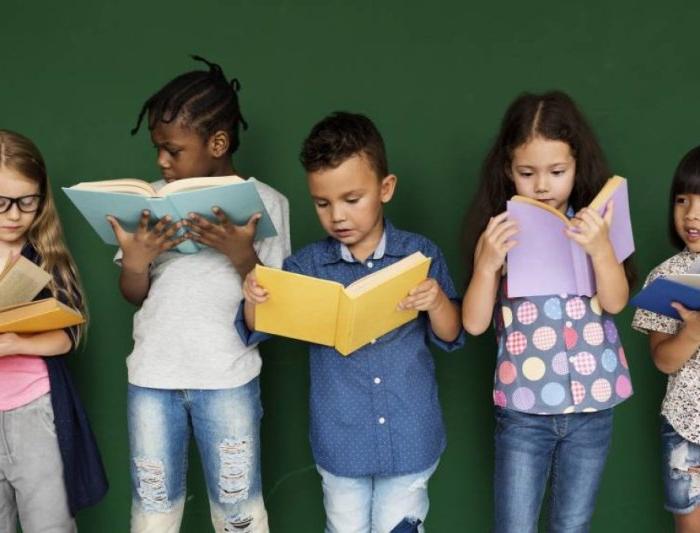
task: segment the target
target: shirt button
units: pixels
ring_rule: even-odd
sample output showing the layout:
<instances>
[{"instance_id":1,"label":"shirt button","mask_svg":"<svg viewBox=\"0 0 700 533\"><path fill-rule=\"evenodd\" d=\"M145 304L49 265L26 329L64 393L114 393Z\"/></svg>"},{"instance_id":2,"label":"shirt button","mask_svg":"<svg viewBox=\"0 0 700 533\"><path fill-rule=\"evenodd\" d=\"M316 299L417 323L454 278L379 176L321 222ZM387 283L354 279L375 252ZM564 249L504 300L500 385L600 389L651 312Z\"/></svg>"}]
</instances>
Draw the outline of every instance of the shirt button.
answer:
<instances>
[{"instance_id":1,"label":"shirt button","mask_svg":"<svg viewBox=\"0 0 700 533\"><path fill-rule=\"evenodd\" d=\"M373 380L375 384L380 384L382 380L380 379L382 378L376 377L375 376L374 380Z\"/></svg>"},{"instance_id":2,"label":"shirt button","mask_svg":"<svg viewBox=\"0 0 700 533\"><path fill-rule=\"evenodd\" d=\"M366 264L368 268L372 268L373 267L373 263L372 261L368 261Z\"/></svg>"},{"instance_id":3,"label":"shirt button","mask_svg":"<svg viewBox=\"0 0 700 533\"><path fill-rule=\"evenodd\" d=\"M384 417L380 417L378 420L379 424L384 424L386 420L385 419Z\"/></svg>"}]
</instances>

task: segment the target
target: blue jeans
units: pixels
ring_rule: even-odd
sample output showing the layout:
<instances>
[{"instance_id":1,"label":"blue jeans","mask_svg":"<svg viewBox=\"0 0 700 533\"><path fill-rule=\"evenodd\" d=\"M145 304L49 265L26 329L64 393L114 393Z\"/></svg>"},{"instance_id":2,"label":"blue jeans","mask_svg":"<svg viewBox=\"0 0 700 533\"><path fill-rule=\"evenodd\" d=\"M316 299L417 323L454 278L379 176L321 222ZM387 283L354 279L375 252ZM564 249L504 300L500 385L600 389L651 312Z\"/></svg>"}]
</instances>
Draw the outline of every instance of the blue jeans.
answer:
<instances>
[{"instance_id":1,"label":"blue jeans","mask_svg":"<svg viewBox=\"0 0 700 533\"><path fill-rule=\"evenodd\" d=\"M258 377L244 385L230 389L206 390L177 390L144 388L128 384L128 420L131 456L132 500L131 532L175 533L179 530L185 503L187 462L190 433L194 434L203 467L208 493L212 522L216 532L233 531L239 533L268 532L267 516L263 502L261 488L259 431L262 412Z\"/></svg>"},{"instance_id":2,"label":"blue jeans","mask_svg":"<svg viewBox=\"0 0 700 533\"><path fill-rule=\"evenodd\" d=\"M661 420L662 462L665 500L664 505L666 510L678 515L691 513L700 503L700 445L687 440L680 436L666 420L663 416Z\"/></svg>"},{"instance_id":3,"label":"blue jeans","mask_svg":"<svg viewBox=\"0 0 700 533\"><path fill-rule=\"evenodd\" d=\"M424 532L422 524L425 520L429 506L427 487L428 481L438 466L438 461L426 470L416 473L399 476L385 477L372 476L357 478L336 476L317 465L317 469L321 475L326 516L326 533L409 533Z\"/></svg>"},{"instance_id":4,"label":"blue jeans","mask_svg":"<svg viewBox=\"0 0 700 533\"><path fill-rule=\"evenodd\" d=\"M548 479L551 479L550 491L551 495L549 523L549 531L575 533L589 531L590 522L612 435L613 416L612 409L589 413L577 413L557 415L536 415L496 407L494 496L496 533L528 533L537 531L538 518Z\"/></svg>"}]
</instances>

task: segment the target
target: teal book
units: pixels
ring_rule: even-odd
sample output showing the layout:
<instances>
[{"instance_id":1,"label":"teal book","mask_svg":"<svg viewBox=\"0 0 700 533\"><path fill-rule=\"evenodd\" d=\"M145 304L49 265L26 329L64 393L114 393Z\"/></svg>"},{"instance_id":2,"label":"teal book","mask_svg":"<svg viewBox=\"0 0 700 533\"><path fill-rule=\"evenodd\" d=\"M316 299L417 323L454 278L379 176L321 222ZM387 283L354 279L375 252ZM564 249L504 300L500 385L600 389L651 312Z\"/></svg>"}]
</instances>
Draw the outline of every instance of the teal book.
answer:
<instances>
[{"instance_id":1,"label":"teal book","mask_svg":"<svg viewBox=\"0 0 700 533\"><path fill-rule=\"evenodd\" d=\"M239 225L245 224L253 214L261 213L262 217L258 221L255 239L258 240L278 235L256 187L254 178L244 180L236 176L200 177L177 180L169 183L156 191L150 183L135 179L121 179L80 183L62 190L106 244L119 245L106 216L111 215L118 219L126 231L136 231L143 210L149 210L153 222L169 214L174 222L187 217L193 211L213 222L218 222L212 211L212 207L217 206L221 208L232 223ZM177 247L177 251L184 253L196 253L204 246L192 240L186 240Z\"/></svg>"}]
</instances>

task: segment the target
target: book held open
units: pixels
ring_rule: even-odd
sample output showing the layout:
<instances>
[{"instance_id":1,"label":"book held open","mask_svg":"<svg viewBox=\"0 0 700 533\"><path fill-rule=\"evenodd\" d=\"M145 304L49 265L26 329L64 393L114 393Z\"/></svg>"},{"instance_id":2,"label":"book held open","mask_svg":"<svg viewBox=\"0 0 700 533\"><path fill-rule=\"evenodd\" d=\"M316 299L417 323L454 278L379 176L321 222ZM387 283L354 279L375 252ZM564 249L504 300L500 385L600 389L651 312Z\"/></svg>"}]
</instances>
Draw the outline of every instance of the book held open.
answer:
<instances>
[{"instance_id":1,"label":"book held open","mask_svg":"<svg viewBox=\"0 0 700 533\"><path fill-rule=\"evenodd\" d=\"M398 303L414 288L427 278L431 260L418 252L360 279L347 287L337 282L289 272L258 265L255 272L258 284L269 292L269 300L255 307L255 330L334 347L343 355L347 355L385 334L415 318L419 312L412 310L397 310Z\"/></svg>"},{"instance_id":2,"label":"book held open","mask_svg":"<svg viewBox=\"0 0 700 533\"><path fill-rule=\"evenodd\" d=\"M555 294L570 294L593 296L596 292L594 273L590 258L580 245L566 235L565 228L571 225L569 219L556 209L542 202L516 195L507 202L508 218L518 223L518 232L514 238L518 243L507 253L508 297L519 297ZM589 206L603 216L609 203L613 202L613 218L608 232L618 263L623 261L635 250L629 208L627 182L623 177L615 176L608 180Z\"/></svg>"},{"instance_id":3,"label":"book held open","mask_svg":"<svg viewBox=\"0 0 700 533\"><path fill-rule=\"evenodd\" d=\"M233 224L244 225L254 213L263 215L257 223L255 240L278 235L257 189L254 177L247 180L235 176L189 178L173 181L156 191L150 183L136 179L119 179L79 183L63 190L76 207L106 244L118 245L111 226L106 219L107 215L115 216L127 231L134 232L144 210L150 210L152 222L169 214L175 222L187 217L193 211L213 222L217 221L212 212L212 207L219 206ZM177 251L184 253L196 253L203 246L189 239L177 246Z\"/></svg>"}]
</instances>

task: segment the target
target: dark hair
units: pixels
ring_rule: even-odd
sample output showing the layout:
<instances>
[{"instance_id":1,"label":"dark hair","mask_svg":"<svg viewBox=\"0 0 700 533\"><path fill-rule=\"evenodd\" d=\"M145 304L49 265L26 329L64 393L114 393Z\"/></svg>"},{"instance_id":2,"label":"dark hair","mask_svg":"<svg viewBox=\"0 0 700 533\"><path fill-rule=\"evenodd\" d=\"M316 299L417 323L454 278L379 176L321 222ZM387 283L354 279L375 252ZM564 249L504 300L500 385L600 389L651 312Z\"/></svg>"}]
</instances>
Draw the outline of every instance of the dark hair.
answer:
<instances>
[{"instance_id":1,"label":"dark hair","mask_svg":"<svg viewBox=\"0 0 700 533\"><path fill-rule=\"evenodd\" d=\"M575 212L588 205L612 175L602 150L590 126L574 102L565 92L551 91L541 94L523 93L512 102L504 115L498 135L488 153L481 169L479 186L465 219L463 242L468 273L472 272L474 251L479 237L486 227L490 218L506 209L506 203L516 192L510 175L513 153L519 147L537 137L568 143L576 163L574 185L568 201ZM626 261L624 269L631 284L635 277L630 263Z\"/></svg>"},{"instance_id":2,"label":"dark hair","mask_svg":"<svg viewBox=\"0 0 700 533\"><path fill-rule=\"evenodd\" d=\"M306 171L310 172L337 167L352 156L360 154L365 156L380 180L389 174L385 146L381 135L372 121L364 115L345 112L334 112L313 126L311 131L303 143L300 158L301 163Z\"/></svg>"},{"instance_id":3,"label":"dark hair","mask_svg":"<svg viewBox=\"0 0 700 533\"><path fill-rule=\"evenodd\" d=\"M241 114L237 94L241 88L239 81L235 78L228 82L221 67L199 56L191 55L194 60L203 62L209 67L208 71L190 71L175 78L150 97L142 106L136 126L131 131L132 136L137 133L147 112L149 129L153 129L158 122L170 123L180 117L184 125L194 128L206 142L215 131L223 130L228 133L230 142L229 153L233 154L239 146L239 125L246 130L248 126Z\"/></svg>"},{"instance_id":4,"label":"dark hair","mask_svg":"<svg viewBox=\"0 0 700 533\"><path fill-rule=\"evenodd\" d=\"M677 233L674 220L674 209L675 199L677 195L686 194L700 194L700 146L692 149L684 155L677 167L674 174L671 186L669 208L668 227L670 240L674 247L680 250L684 249L686 245Z\"/></svg>"}]
</instances>

